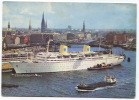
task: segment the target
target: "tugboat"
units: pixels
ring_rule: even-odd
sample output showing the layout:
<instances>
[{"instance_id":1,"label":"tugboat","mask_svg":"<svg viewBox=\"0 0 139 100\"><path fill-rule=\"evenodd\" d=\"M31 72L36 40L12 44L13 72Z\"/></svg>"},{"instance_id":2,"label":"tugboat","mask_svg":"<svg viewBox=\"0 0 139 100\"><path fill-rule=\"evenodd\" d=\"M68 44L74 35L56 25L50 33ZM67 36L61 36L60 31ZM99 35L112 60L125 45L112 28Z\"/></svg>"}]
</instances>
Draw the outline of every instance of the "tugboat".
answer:
<instances>
[{"instance_id":1,"label":"tugboat","mask_svg":"<svg viewBox=\"0 0 139 100\"><path fill-rule=\"evenodd\" d=\"M104 77L104 81L96 83L90 84L80 84L76 86L77 91L89 91L94 90L98 88L109 86L113 86L116 82L116 78L115 78L111 76L107 75Z\"/></svg>"}]
</instances>

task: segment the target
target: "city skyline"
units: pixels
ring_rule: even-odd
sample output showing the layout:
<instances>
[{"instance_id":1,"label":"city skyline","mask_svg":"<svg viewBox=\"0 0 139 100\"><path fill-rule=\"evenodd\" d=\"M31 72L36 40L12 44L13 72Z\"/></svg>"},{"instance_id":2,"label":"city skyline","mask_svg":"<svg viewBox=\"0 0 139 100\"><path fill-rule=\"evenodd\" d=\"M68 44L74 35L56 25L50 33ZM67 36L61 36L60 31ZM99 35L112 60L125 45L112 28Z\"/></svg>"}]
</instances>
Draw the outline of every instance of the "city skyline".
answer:
<instances>
[{"instance_id":1,"label":"city skyline","mask_svg":"<svg viewBox=\"0 0 139 100\"><path fill-rule=\"evenodd\" d=\"M11 26L11 27L22 28L28 28L29 24L29 20L31 19L31 24L32 28L40 28L41 26L42 15L44 11L44 17L47 22L48 28L67 28L69 24L72 28L77 29L82 29L82 25L83 21L85 21L86 27L86 29L131 29L136 30L136 4L128 4L124 3L120 4L108 3L68 3L44 2L3 2L3 27L7 27L9 21Z\"/></svg>"}]
</instances>

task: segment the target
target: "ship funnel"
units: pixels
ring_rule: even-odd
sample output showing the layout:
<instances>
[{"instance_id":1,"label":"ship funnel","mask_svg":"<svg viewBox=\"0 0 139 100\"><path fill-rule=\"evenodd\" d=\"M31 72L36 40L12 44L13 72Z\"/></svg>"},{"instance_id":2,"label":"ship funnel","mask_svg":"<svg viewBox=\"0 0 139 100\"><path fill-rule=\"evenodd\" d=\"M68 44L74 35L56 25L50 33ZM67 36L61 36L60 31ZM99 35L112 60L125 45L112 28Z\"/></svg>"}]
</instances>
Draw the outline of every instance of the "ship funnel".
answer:
<instances>
[{"instance_id":1,"label":"ship funnel","mask_svg":"<svg viewBox=\"0 0 139 100\"><path fill-rule=\"evenodd\" d=\"M68 52L68 47L64 45L60 45L60 52L59 50L60 54L67 54Z\"/></svg>"},{"instance_id":2,"label":"ship funnel","mask_svg":"<svg viewBox=\"0 0 139 100\"><path fill-rule=\"evenodd\" d=\"M84 45L83 48L83 53L90 53L90 46L88 45Z\"/></svg>"}]
</instances>

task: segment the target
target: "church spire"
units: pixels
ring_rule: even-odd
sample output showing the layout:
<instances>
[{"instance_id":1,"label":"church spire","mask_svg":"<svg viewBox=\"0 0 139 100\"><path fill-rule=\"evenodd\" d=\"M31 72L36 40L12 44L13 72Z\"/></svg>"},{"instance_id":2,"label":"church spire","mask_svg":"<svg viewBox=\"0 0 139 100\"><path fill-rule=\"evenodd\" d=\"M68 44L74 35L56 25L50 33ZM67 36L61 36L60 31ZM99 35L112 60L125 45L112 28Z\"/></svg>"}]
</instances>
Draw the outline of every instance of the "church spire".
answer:
<instances>
[{"instance_id":1,"label":"church spire","mask_svg":"<svg viewBox=\"0 0 139 100\"><path fill-rule=\"evenodd\" d=\"M85 21L83 21L83 30L81 31L85 32Z\"/></svg>"},{"instance_id":2,"label":"church spire","mask_svg":"<svg viewBox=\"0 0 139 100\"><path fill-rule=\"evenodd\" d=\"M45 25L47 31L47 19L46 21L46 24Z\"/></svg>"},{"instance_id":3,"label":"church spire","mask_svg":"<svg viewBox=\"0 0 139 100\"><path fill-rule=\"evenodd\" d=\"M45 28L46 30L45 26L44 13L45 12L43 12L41 25L41 31L42 33L45 32Z\"/></svg>"},{"instance_id":4,"label":"church spire","mask_svg":"<svg viewBox=\"0 0 139 100\"><path fill-rule=\"evenodd\" d=\"M8 23L8 29L10 29L10 20Z\"/></svg>"},{"instance_id":5,"label":"church spire","mask_svg":"<svg viewBox=\"0 0 139 100\"><path fill-rule=\"evenodd\" d=\"M43 13L42 20L44 20L44 11Z\"/></svg>"},{"instance_id":6,"label":"church spire","mask_svg":"<svg viewBox=\"0 0 139 100\"><path fill-rule=\"evenodd\" d=\"M29 29L30 31L32 27L31 26L31 18L29 21Z\"/></svg>"}]
</instances>

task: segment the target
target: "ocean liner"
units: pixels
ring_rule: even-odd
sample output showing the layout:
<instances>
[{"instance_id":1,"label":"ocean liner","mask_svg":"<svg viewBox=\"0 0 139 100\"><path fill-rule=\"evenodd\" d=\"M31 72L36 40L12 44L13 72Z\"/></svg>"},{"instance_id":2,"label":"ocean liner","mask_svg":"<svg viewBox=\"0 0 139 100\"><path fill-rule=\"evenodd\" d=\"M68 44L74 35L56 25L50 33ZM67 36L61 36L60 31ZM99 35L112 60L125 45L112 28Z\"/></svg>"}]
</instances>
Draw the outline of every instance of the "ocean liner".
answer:
<instances>
[{"instance_id":1,"label":"ocean liner","mask_svg":"<svg viewBox=\"0 0 139 100\"><path fill-rule=\"evenodd\" d=\"M96 66L98 64L103 64L101 63L116 65L120 64L124 60L124 56L119 56L109 53L105 54L105 53L90 51L90 46L86 45L83 46L83 50L80 52L68 52L68 47L64 45L60 45L60 49L59 52L48 52L48 49L47 52L39 52L32 61L28 59L23 61L10 61L10 62L14 69L16 73L36 73L53 72L66 71L79 70L86 69L90 67Z\"/></svg>"}]
</instances>

